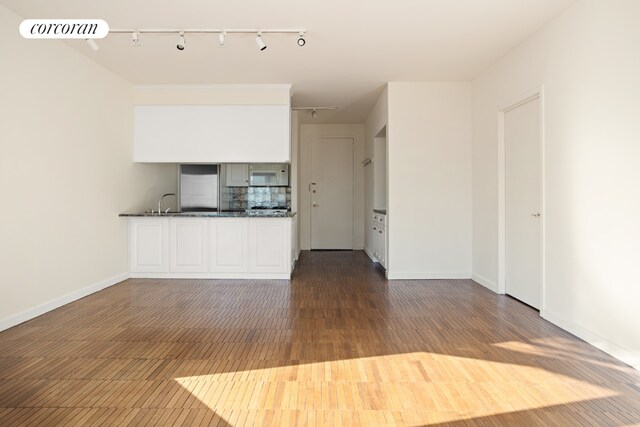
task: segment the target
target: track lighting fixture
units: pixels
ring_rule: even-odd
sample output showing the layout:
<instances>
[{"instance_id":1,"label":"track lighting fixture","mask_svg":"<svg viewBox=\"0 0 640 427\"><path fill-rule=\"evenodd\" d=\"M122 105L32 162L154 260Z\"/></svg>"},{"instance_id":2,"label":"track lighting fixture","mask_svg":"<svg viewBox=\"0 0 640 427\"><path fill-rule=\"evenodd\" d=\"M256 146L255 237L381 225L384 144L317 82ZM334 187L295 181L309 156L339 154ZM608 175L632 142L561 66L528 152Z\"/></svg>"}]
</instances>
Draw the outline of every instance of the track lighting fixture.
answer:
<instances>
[{"instance_id":1,"label":"track lighting fixture","mask_svg":"<svg viewBox=\"0 0 640 427\"><path fill-rule=\"evenodd\" d=\"M318 111L323 110L336 110L339 108L335 106L328 106L330 107L322 106L317 106L315 107L292 107L292 110L297 111L305 111L309 112L312 118L315 119L318 117Z\"/></svg>"},{"instance_id":2,"label":"track lighting fixture","mask_svg":"<svg viewBox=\"0 0 640 427\"><path fill-rule=\"evenodd\" d=\"M262 37L262 32L258 31L257 34L256 39L255 39L260 51L264 51L267 47L267 46L263 40Z\"/></svg>"},{"instance_id":3,"label":"track lighting fixture","mask_svg":"<svg viewBox=\"0 0 640 427\"><path fill-rule=\"evenodd\" d=\"M119 29L113 28L109 30L109 34L127 34L131 36L133 45L140 46L140 38L142 34L162 34L177 35L177 39L176 48L181 51L185 49L186 45L185 38L186 34L209 35L213 34L218 36L218 47L225 47L226 38L228 34L238 34L255 35L255 41L260 51L264 51L268 46L262 36L263 33L286 35L298 35L296 41L298 46L304 46L306 43L305 35L307 30L302 28L294 29L265 29L255 28L239 29L187 28L183 29L169 28L139 28L129 29L121 28ZM98 47L94 40L86 40L92 49L97 50Z\"/></svg>"},{"instance_id":4,"label":"track lighting fixture","mask_svg":"<svg viewBox=\"0 0 640 427\"><path fill-rule=\"evenodd\" d=\"M93 39L86 39L87 44L88 44L93 51L95 51L99 50L99 46L95 40Z\"/></svg>"},{"instance_id":5,"label":"track lighting fixture","mask_svg":"<svg viewBox=\"0 0 640 427\"><path fill-rule=\"evenodd\" d=\"M177 43L176 47L178 50L183 51L185 48L186 43L183 30L179 34Z\"/></svg>"},{"instance_id":6,"label":"track lighting fixture","mask_svg":"<svg viewBox=\"0 0 640 427\"><path fill-rule=\"evenodd\" d=\"M132 42L134 46L140 46L140 36L138 31L134 31L132 34Z\"/></svg>"}]
</instances>

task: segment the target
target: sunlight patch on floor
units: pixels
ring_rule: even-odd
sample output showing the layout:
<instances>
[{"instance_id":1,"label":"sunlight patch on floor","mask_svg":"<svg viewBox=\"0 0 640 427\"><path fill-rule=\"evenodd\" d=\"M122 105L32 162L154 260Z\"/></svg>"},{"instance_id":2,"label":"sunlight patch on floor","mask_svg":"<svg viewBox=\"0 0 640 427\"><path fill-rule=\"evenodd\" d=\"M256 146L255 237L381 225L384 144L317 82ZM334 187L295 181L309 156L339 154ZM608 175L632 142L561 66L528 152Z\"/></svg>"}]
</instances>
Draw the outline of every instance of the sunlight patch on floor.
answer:
<instances>
[{"instance_id":1,"label":"sunlight patch on floor","mask_svg":"<svg viewBox=\"0 0 640 427\"><path fill-rule=\"evenodd\" d=\"M372 411L392 415L395 411L405 418L407 413L428 414L429 422L444 422L511 412L533 410L542 408L616 396L617 392L610 389L548 370L517 363L507 363L428 353L411 353L292 365L274 366L273 361L265 361L265 366L236 372L231 370L208 374L175 378L178 383L220 416L230 411L338 411ZM511 343L501 343L513 350L527 348Z\"/></svg>"}]
</instances>

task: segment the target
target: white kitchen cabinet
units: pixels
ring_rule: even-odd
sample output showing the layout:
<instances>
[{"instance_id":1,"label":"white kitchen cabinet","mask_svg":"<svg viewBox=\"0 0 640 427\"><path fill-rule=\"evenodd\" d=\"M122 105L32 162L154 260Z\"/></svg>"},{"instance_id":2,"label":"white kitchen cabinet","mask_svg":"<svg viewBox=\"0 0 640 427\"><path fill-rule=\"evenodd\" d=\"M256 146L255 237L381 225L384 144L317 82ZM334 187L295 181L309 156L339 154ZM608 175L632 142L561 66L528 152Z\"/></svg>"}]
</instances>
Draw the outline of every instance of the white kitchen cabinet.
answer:
<instances>
[{"instance_id":1,"label":"white kitchen cabinet","mask_svg":"<svg viewBox=\"0 0 640 427\"><path fill-rule=\"evenodd\" d=\"M377 213L373 213L373 218L372 243L372 248L373 256L385 269L387 264L387 251L386 244L387 240L386 225L386 215Z\"/></svg>"},{"instance_id":2,"label":"white kitchen cabinet","mask_svg":"<svg viewBox=\"0 0 640 427\"><path fill-rule=\"evenodd\" d=\"M254 219L250 221L250 272L255 273L278 273L290 271L291 220L284 221L280 219L261 218L259 219Z\"/></svg>"},{"instance_id":3,"label":"white kitchen cabinet","mask_svg":"<svg viewBox=\"0 0 640 427\"><path fill-rule=\"evenodd\" d=\"M245 187L249 185L249 164L225 164L226 170L226 186L235 187Z\"/></svg>"},{"instance_id":4,"label":"white kitchen cabinet","mask_svg":"<svg viewBox=\"0 0 640 427\"><path fill-rule=\"evenodd\" d=\"M169 163L277 163L290 162L290 104L274 105L166 105L136 106L134 113L134 162Z\"/></svg>"},{"instance_id":5,"label":"white kitchen cabinet","mask_svg":"<svg viewBox=\"0 0 640 427\"><path fill-rule=\"evenodd\" d=\"M130 271L136 273L161 273L168 272L169 260L169 248L168 244L169 238L169 218L142 218L132 218L129 222L129 241Z\"/></svg>"},{"instance_id":6,"label":"white kitchen cabinet","mask_svg":"<svg viewBox=\"0 0 640 427\"><path fill-rule=\"evenodd\" d=\"M294 215L291 220L291 268L293 269L295 263L298 259L299 254L298 247L298 230L297 215Z\"/></svg>"},{"instance_id":7,"label":"white kitchen cabinet","mask_svg":"<svg viewBox=\"0 0 640 427\"><path fill-rule=\"evenodd\" d=\"M203 273L208 271L208 230L209 220L204 218L170 218L170 271L177 273Z\"/></svg>"},{"instance_id":8,"label":"white kitchen cabinet","mask_svg":"<svg viewBox=\"0 0 640 427\"><path fill-rule=\"evenodd\" d=\"M214 217L134 217L129 217L129 237L130 269L131 277L144 278L272 279L289 279L296 257L292 218Z\"/></svg>"},{"instance_id":9,"label":"white kitchen cabinet","mask_svg":"<svg viewBox=\"0 0 640 427\"><path fill-rule=\"evenodd\" d=\"M218 218L210 220L210 272L241 273L245 273L249 271L249 218Z\"/></svg>"}]
</instances>

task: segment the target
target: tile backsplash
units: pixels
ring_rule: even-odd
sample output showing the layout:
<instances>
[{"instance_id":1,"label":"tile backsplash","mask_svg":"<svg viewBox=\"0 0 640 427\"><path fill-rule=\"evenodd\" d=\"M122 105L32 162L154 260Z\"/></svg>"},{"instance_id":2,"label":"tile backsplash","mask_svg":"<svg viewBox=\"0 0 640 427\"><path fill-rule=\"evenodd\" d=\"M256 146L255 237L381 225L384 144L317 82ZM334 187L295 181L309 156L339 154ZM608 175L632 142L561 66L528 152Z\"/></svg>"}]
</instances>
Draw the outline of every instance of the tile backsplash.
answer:
<instances>
[{"instance_id":1,"label":"tile backsplash","mask_svg":"<svg viewBox=\"0 0 640 427\"><path fill-rule=\"evenodd\" d=\"M285 206L290 208L291 202L291 191L290 187L223 187L221 195L224 208L228 207L231 210L243 210L255 208L277 208Z\"/></svg>"}]
</instances>

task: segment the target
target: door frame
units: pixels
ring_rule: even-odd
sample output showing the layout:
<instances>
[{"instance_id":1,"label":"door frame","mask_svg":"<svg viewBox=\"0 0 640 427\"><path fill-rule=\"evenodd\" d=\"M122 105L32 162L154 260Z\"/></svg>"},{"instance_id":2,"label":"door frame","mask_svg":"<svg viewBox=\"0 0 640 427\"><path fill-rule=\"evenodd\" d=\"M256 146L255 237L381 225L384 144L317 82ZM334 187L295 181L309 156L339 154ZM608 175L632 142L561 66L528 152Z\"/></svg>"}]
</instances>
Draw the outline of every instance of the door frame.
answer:
<instances>
[{"instance_id":1,"label":"door frame","mask_svg":"<svg viewBox=\"0 0 640 427\"><path fill-rule=\"evenodd\" d=\"M339 136L313 135L309 137L308 156L307 160L308 170L308 191L311 192L312 172L312 145L316 140L333 139L350 139L352 144L352 177L351 175L353 195L352 196L352 231L351 242L352 250L356 250L355 245L356 212L356 200L355 196L356 186L355 168L356 154L355 150L356 146L356 140L355 136ZM313 211L311 194L309 194L308 206L309 218L308 236L309 250L313 250L312 231Z\"/></svg>"},{"instance_id":2,"label":"door frame","mask_svg":"<svg viewBox=\"0 0 640 427\"><path fill-rule=\"evenodd\" d=\"M539 99L539 154L540 162L539 166L540 186L540 288L540 315L544 318L546 286L546 265L545 261L546 245L545 241L546 217L545 190L546 186L545 167L545 146L544 85L524 93L499 109L498 114L498 274L497 293L506 295L506 127L506 113L535 99Z\"/></svg>"}]
</instances>

